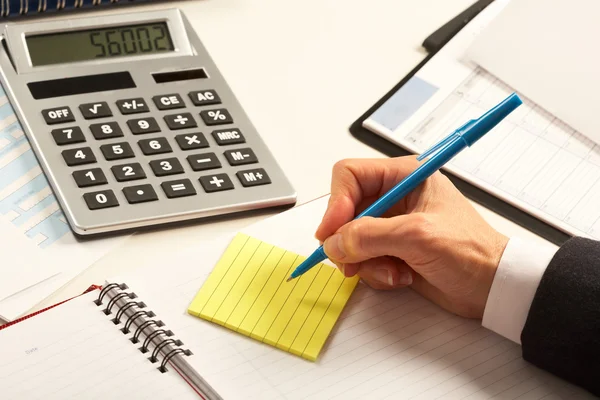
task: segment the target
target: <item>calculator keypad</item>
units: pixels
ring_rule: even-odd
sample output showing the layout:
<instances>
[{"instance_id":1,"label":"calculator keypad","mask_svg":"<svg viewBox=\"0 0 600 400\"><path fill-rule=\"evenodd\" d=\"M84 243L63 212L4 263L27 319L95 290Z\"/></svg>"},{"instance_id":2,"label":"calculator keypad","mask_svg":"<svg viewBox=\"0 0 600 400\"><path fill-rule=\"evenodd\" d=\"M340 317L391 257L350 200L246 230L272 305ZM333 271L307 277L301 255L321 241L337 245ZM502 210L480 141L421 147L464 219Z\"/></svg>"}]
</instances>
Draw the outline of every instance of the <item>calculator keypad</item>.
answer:
<instances>
[{"instance_id":1,"label":"calculator keypad","mask_svg":"<svg viewBox=\"0 0 600 400\"><path fill-rule=\"evenodd\" d=\"M104 101L82 104L77 107L83 120L105 118L109 120L90 124L89 132L95 141L108 141L97 145L105 161L110 163L120 160L130 161L109 166L111 174L107 175L100 167L80 169L72 172L74 182L80 189L112 184L115 180L123 186L117 190L110 189L81 193L90 211L121 206L117 196L121 194L129 205L159 201L162 196L171 199L198 195L199 191L211 196L219 192L270 184L270 178L264 168L233 170L234 176L218 170L227 167L236 167L259 163L259 158L251 147L228 148L218 152L210 151L223 146L246 144L246 139L241 130L234 126L209 130L211 143L198 126L202 124L206 127L233 124L235 119L226 108L201 108L223 103L215 89L188 92L187 96L193 107L202 107L195 112L191 112L182 95L177 93L160 94L151 98L151 103L165 115L143 116L126 120L126 133L115 119L109 102ZM87 141L87 135L80 125L52 128L51 133L57 146L67 146ZM62 155L67 165L75 167L98 162L91 147L75 147L63 150ZM122 115L131 115L151 112L148 102L142 96L114 101L111 106ZM69 107L58 107L41 111L48 125L76 121ZM158 156L173 152L174 144L185 153L164 157ZM188 179L185 174L202 172L209 171L192 179ZM160 182L150 181L146 171L150 172ZM138 135L148 136L135 141L131 138ZM133 147L137 141L138 150Z\"/></svg>"}]
</instances>

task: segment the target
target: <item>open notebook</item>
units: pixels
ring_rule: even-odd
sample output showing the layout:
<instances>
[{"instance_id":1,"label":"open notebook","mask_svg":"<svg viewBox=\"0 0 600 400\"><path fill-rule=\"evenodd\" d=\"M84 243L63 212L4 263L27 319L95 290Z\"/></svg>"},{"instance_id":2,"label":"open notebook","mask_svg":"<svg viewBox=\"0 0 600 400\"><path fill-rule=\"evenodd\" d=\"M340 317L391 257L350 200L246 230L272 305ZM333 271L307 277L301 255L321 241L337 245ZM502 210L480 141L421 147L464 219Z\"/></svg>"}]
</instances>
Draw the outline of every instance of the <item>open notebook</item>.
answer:
<instances>
[{"instance_id":1,"label":"open notebook","mask_svg":"<svg viewBox=\"0 0 600 400\"><path fill-rule=\"evenodd\" d=\"M144 309L156 315L150 319L162 321L164 329L173 333L170 339L182 341L176 347L191 353L177 355L224 399L303 399L515 399L586 399L592 396L526 363L522 358L519 346L481 327L480 321L462 319L446 312L408 289L390 292L374 291L359 281L315 359L311 361L220 324L191 315L188 310L229 247L240 233L299 255L308 255L318 243L312 238L327 204L326 196L211 242L183 248L177 255L157 253L153 265L143 265L136 273L110 280L126 284L137 297L126 301L144 302ZM96 293L85 296L0 332L0 353L5 361L0 368L0 390L17 390L16 394L45 389L43 398L125 398L182 399L198 397L169 364L167 373L159 372L160 363L150 363L151 353L140 353L142 344L129 341L136 333L122 334L126 320L115 326L116 307L108 317L101 311L109 305L96 306Z\"/></svg>"}]
</instances>

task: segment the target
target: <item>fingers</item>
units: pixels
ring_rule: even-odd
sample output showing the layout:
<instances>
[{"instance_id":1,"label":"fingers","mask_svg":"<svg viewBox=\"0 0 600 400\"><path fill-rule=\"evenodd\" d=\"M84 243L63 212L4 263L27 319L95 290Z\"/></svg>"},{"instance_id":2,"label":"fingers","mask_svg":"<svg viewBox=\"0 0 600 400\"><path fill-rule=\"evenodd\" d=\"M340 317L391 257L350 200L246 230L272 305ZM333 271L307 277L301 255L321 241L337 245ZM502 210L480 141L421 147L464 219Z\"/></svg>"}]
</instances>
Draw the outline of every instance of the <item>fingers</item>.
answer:
<instances>
[{"instance_id":1,"label":"fingers","mask_svg":"<svg viewBox=\"0 0 600 400\"><path fill-rule=\"evenodd\" d=\"M369 197L377 198L417 168L418 163L414 157L402 157L400 158L376 159L354 159L339 161L333 168L330 200L322 221L315 234L318 240L323 241L343 225L353 219L358 213L358 205Z\"/></svg>"},{"instance_id":2,"label":"fingers","mask_svg":"<svg viewBox=\"0 0 600 400\"><path fill-rule=\"evenodd\" d=\"M365 217L349 222L333 235L325 240L323 244L324 250L329 259L336 264L347 264L358 263L373 258L385 256L393 256L410 263L419 262L422 255L427 252L426 243L433 245L433 225L430 217L420 213L401 215L391 218L377 218Z\"/></svg>"}]
</instances>

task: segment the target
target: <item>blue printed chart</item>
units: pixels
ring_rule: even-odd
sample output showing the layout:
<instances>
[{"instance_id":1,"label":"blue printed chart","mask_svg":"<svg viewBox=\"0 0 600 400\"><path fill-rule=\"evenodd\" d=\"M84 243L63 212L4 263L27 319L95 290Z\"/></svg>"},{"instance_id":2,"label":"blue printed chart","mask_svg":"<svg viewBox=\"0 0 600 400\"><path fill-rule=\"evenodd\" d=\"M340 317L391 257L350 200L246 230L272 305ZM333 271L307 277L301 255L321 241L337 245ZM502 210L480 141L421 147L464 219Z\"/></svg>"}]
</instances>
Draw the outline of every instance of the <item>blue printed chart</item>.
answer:
<instances>
[{"instance_id":1,"label":"blue printed chart","mask_svg":"<svg viewBox=\"0 0 600 400\"><path fill-rule=\"evenodd\" d=\"M4 91L0 87L0 214L3 218L8 220L40 247L45 248L53 244L65 235L70 234L70 229L35 156L7 98Z\"/></svg>"}]
</instances>

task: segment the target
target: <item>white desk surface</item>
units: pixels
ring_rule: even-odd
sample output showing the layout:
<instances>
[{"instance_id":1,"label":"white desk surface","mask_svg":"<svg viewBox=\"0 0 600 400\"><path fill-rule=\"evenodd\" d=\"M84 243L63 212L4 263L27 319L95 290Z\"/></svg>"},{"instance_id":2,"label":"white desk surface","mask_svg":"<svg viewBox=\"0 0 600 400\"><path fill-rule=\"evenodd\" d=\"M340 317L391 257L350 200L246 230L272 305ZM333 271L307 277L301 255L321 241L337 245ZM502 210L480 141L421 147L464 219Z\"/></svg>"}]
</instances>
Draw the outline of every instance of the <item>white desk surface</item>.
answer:
<instances>
[{"instance_id":1,"label":"white desk surface","mask_svg":"<svg viewBox=\"0 0 600 400\"><path fill-rule=\"evenodd\" d=\"M297 191L299 204L329 193L331 169L336 161L346 158L384 157L379 153L360 143L349 134L349 125L400 80L427 55L420 45L428 35L473 3L473 0L302 0L189 0L136 6L129 9L180 7L188 17L260 133L272 150ZM152 259L152 251L176 252L228 231L237 230L266 216L257 216L169 229L135 235L121 247L98 262L41 304L36 309L80 293L92 284L102 284L104 278L135 268L143 268L145 262ZM486 219L505 234L541 239L516 225L476 205ZM120 12L107 7L106 13Z\"/></svg>"}]
</instances>

